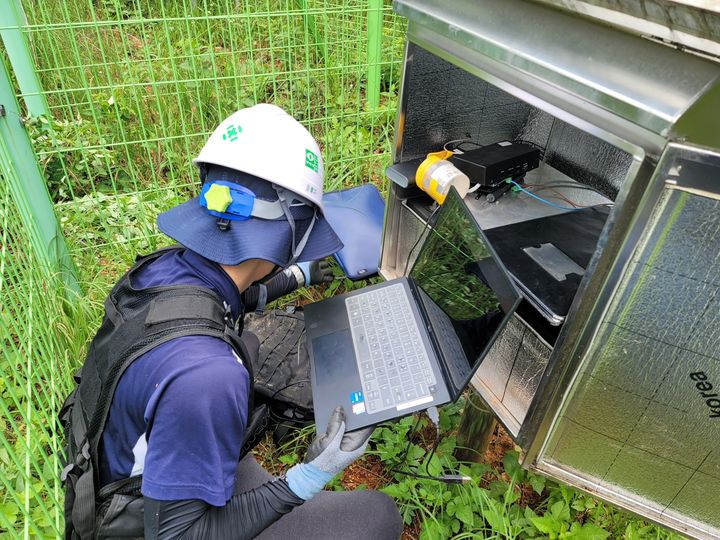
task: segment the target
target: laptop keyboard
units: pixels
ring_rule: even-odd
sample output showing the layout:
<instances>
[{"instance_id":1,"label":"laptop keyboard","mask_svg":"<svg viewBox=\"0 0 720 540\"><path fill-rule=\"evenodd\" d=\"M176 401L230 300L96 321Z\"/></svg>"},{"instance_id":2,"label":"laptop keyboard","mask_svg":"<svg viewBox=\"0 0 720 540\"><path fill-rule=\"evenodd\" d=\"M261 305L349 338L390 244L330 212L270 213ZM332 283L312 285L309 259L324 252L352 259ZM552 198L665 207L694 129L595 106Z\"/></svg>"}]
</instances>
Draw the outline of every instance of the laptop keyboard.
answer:
<instances>
[{"instance_id":1,"label":"laptop keyboard","mask_svg":"<svg viewBox=\"0 0 720 540\"><path fill-rule=\"evenodd\" d=\"M344 299L350 322L354 348L359 371L363 384L363 394L368 413L375 413L392 408L401 410L432 401L432 395L436 390L437 383L406 293L402 282Z\"/></svg>"}]
</instances>

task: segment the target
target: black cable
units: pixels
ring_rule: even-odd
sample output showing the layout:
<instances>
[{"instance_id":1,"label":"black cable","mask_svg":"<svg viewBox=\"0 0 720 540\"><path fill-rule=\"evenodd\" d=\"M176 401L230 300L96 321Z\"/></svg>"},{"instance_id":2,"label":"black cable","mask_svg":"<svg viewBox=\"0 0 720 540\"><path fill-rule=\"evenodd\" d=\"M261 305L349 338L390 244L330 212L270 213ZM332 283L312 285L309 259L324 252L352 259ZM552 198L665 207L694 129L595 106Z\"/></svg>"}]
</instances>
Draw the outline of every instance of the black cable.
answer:
<instances>
[{"instance_id":1,"label":"black cable","mask_svg":"<svg viewBox=\"0 0 720 540\"><path fill-rule=\"evenodd\" d=\"M409 449L412 443L412 439L416 432L420 422L421 417L418 415L415 423L409 434L408 441L405 448L400 460L401 463L406 460Z\"/></svg>"},{"instance_id":2,"label":"black cable","mask_svg":"<svg viewBox=\"0 0 720 540\"><path fill-rule=\"evenodd\" d=\"M403 464L407 462L407 456L418 427L421 420L421 417L418 415L416 420L412 428L408 434L408 440L404 450L402 454L399 459L400 462L398 466ZM397 466L391 468L390 471L396 473L414 477L419 478L425 478L425 475L419 475L412 471L406 471L398 469Z\"/></svg>"},{"instance_id":3,"label":"black cable","mask_svg":"<svg viewBox=\"0 0 720 540\"><path fill-rule=\"evenodd\" d=\"M422 474L409 470L402 470L397 467L402 464L407 462L407 455L413 438L416 433L421 418L419 415L412 429L408 435L408 441L402 455L400 457L400 465L390 468L390 472L407 476L419 479L432 480L447 483L467 483L472 479L464 475L452 474L447 474L440 476L434 476L429 473L428 468L430 461L434 455L439 445L440 437L439 431L436 430L436 435L435 442L425 464L425 472L428 474Z\"/></svg>"},{"instance_id":4,"label":"black cable","mask_svg":"<svg viewBox=\"0 0 720 540\"><path fill-rule=\"evenodd\" d=\"M440 435L438 431L436 434L435 441L433 445L432 449L425 463L425 471L427 475L431 475L429 471L429 465L432 458L434 456L439 445L440 439Z\"/></svg>"},{"instance_id":5,"label":"black cable","mask_svg":"<svg viewBox=\"0 0 720 540\"><path fill-rule=\"evenodd\" d=\"M425 231L422 231L408 253L404 269L402 275L405 276L407 271L410 259L413 253L421 239L425 236ZM429 217L425 225L426 227L428 226L432 229L433 225L432 223L433 218L438 211L442 207L438 204Z\"/></svg>"},{"instance_id":6,"label":"black cable","mask_svg":"<svg viewBox=\"0 0 720 540\"><path fill-rule=\"evenodd\" d=\"M420 479L431 480L446 483L466 483L471 479L463 475L444 475L439 477L421 474L410 471L404 471L393 468L389 470L395 473Z\"/></svg>"},{"instance_id":7,"label":"black cable","mask_svg":"<svg viewBox=\"0 0 720 540\"><path fill-rule=\"evenodd\" d=\"M311 382L310 379L301 379L303 380L295 381L284 386L274 392L270 398L272 401L277 395L277 394L287 389L288 388L298 384L304 383Z\"/></svg>"},{"instance_id":8,"label":"black cable","mask_svg":"<svg viewBox=\"0 0 720 540\"><path fill-rule=\"evenodd\" d=\"M540 154L540 160L544 162L545 154L545 148L539 144L534 142L522 139L514 139L512 144L525 144L539 150Z\"/></svg>"}]
</instances>

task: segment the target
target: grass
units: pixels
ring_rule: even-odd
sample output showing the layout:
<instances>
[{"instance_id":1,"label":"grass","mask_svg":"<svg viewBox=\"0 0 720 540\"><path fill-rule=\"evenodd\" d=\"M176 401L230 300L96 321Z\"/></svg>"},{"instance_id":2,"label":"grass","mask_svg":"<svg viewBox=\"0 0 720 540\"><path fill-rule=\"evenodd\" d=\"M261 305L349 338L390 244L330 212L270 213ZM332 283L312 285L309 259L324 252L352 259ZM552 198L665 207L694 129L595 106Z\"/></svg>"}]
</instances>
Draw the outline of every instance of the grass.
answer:
<instances>
[{"instance_id":1,"label":"grass","mask_svg":"<svg viewBox=\"0 0 720 540\"><path fill-rule=\"evenodd\" d=\"M518 462L518 453L508 436L498 428L482 463L459 462L454 455L457 448L456 437L465 397L440 409L441 441L434 454L430 451L434 442L434 429L423 414L405 418L396 423L381 425L374 431L367 453L330 484L328 490L379 489L396 499L405 524L404 540L416 538L421 540L481 538L492 539L566 539L597 540L623 538L630 540L681 538L675 534L637 519L579 492L522 469ZM302 459L306 447L313 435L313 428L305 428L292 440L277 449L269 437L255 449L256 458L272 473L278 475ZM450 485L395 473L393 469L414 471L433 475L455 473L471 476L470 484ZM409 439L410 443L407 458L403 458ZM413 426L417 421L418 429L414 433Z\"/></svg>"},{"instance_id":2,"label":"grass","mask_svg":"<svg viewBox=\"0 0 720 540\"><path fill-rule=\"evenodd\" d=\"M170 242L155 229L156 214L185 200L199 189L192 160L215 125L236 108L266 101L283 106L306 125L320 142L325 159L328 191L370 181L384 188L383 168L389 160L398 95L403 39L403 21L384 14L381 107L371 111L366 105L365 2L308 0L313 23L288 0L23 0L29 24L26 29L51 116L25 119L86 295L78 302L68 302L57 279L43 273L5 188L0 180L0 336L4 350L0 375L0 537L58 537L62 526L62 494L59 482L61 429L55 416L101 318L104 296L138 253L146 253ZM407 464L400 461L413 420L409 418L376 430L368 454L331 485L331 489L380 488L396 499L406 522L406 538L658 538L671 538L675 535L519 468L515 450L501 435L496 440L496 455L484 464L459 463L454 457L462 400L441 410L443 441L430 459L426 420L420 420L421 432L412 439ZM258 456L273 474L300 460L310 435L307 430L278 450L268 440L257 449ZM468 485L448 486L392 473L393 466L470 474L476 481ZM363 285L342 278L337 268L338 279L326 288L299 291L282 302L305 303Z\"/></svg>"}]
</instances>

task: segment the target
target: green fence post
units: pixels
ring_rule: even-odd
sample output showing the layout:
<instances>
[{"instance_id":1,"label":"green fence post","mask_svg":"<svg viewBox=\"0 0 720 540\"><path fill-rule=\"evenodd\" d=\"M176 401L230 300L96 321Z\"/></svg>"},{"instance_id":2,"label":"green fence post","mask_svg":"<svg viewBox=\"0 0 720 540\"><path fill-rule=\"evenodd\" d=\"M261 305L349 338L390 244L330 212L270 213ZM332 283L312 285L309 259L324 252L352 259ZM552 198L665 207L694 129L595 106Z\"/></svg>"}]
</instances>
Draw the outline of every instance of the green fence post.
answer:
<instances>
[{"instance_id":1,"label":"green fence post","mask_svg":"<svg viewBox=\"0 0 720 540\"><path fill-rule=\"evenodd\" d=\"M39 79L35 70L28 40L22 31L22 27L26 25L26 19L19 0L4 0L4 5L0 12L0 34L5 47L29 114L33 116L44 116L49 117L49 108L41 87Z\"/></svg>"},{"instance_id":2,"label":"green fence post","mask_svg":"<svg viewBox=\"0 0 720 540\"><path fill-rule=\"evenodd\" d=\"M370 109L375 109L379 106L381 77L381 67L380 63L381 57L382 31L382 14L383 0L369 0L369 6L367 20L367 33L368 37L367 46L367 58L368 66L366 95L367 93L367 102Z\"/></svg>"},{"instance_id":3,"label":"green fence post","mask_svg":"<svg viewBox=\"0 0 720 540\"><path fill-rule=\"evenodd\" d=\"M4 63L0 58L0 174L7 184L30 237L34 248L41 259L46 261L51 272L61 273L66 284L73 292L80 293L75 267L71 259L47 189L29 136L21 120L21 111L14 94L9 75Z\"/></svg>"}]
</instances>

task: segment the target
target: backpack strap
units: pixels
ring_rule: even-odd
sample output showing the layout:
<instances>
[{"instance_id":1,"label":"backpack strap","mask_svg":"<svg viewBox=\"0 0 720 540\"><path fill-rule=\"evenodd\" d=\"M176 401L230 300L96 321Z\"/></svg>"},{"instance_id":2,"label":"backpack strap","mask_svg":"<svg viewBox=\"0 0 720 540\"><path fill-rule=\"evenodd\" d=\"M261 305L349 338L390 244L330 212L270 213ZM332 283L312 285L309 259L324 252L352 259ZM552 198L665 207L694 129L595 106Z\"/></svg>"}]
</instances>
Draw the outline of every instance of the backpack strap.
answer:
<instances>
[{"instance_id":1,"label":"backpack strap","mask_svg":"<svg viewBox=\"0 0 720 540\"><path fill-rule=\"evenodd\" d=\"M80 538L91 538L94 532L95 498L95 481L90 450L90 444L87 438L87 428L78 392L73 392L74 398L70 415L70 430L69 437L73 438L69 447L76 449L72 462L68 463L61 473L61 482L69 481L72 487L73 497L72 506L69 517L72 521L75 534Z\"/></svg>"},{"instance_id":2,"label":"backpack strap","mask_svg":"<svg viewBox=\"0 0 720 540\"><path fill-rule=\"evenodd\" d=\"M90 452L96 459L100 438L99 434L103 431L116 386L125 369L136 359L159 345L180 337L205 335L222 339L238 354L248 372L250 385L248 410L253 411L254 376L252 363L238 332L238 324L233 322L230 307L211 291L203 287L195 286L171 286L162 291L158 292L150 302L144 322L150 339L134 348L116 369L117 373L110 385L104 388L94 415L89 424L88 430L93 436Z\"/></svg>"},{"instance_id":3,"label":"backpack strap","mask_svg":"<svg viewBox=\"0 0 720 540\"><path fill-rule=\"evenodd\" d=\"M250 388L248 402L248 417L244 448L246 454L248 445L257 441L258 434L267 423L265 410L254 411L254 367L250 356L240 336L239 328L242 317L233 325L229 305L222 306L216 302L199 301L195 293L183 294L159 296L152 300L145 321L146 325L150 326L167 324L183 320L223 322L222 337L214 333L206 334L204 330L193 335L211 335L223 339L236 353L241 358L249 376Z\"/></svg>"}]
</instances>

